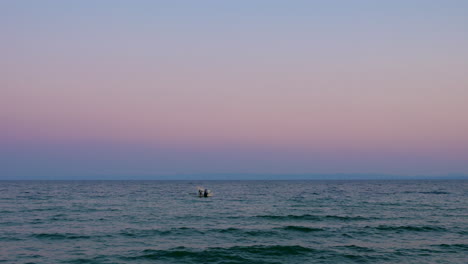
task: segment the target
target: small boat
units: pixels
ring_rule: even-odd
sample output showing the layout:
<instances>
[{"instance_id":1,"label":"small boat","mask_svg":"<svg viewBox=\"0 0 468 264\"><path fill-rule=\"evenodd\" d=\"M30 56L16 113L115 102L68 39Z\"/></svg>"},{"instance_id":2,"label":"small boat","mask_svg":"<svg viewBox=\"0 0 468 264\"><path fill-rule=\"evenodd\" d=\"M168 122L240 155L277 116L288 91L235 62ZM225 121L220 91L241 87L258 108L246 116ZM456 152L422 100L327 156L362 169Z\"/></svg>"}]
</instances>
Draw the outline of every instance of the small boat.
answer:
<instances>
[{"instance_id":1,"label":"small boat","mask_svg":"<svg viewBox=\"0 0 468 264\"><path fill-rule=\"evenodd\" d=\"M211 191L211 190L200 188L198 188L198 193L196 194L200 197L210 197L214 194Z\"/></svg>"}]
</instances>

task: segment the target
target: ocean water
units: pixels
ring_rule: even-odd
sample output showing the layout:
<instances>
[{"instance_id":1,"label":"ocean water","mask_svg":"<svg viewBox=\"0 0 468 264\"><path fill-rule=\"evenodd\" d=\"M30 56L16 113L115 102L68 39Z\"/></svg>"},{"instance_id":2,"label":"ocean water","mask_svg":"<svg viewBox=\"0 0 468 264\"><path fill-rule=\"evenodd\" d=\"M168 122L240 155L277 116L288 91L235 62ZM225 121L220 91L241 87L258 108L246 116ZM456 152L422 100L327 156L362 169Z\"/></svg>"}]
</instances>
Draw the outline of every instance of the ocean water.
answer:
<instances>
[{"instance_id":1,"label":"ocean water","mask_svg":"<svg viewBox=\"0 0 468 264\"><path fill-rule=\"evenodd\" d=\"M377 181L132 181L0 181L0 262L5 263L241 263L468 263L468 181ZM212 189L214 197L202 198L196 196L197 186Z\"/></svg>"}]
</instances>

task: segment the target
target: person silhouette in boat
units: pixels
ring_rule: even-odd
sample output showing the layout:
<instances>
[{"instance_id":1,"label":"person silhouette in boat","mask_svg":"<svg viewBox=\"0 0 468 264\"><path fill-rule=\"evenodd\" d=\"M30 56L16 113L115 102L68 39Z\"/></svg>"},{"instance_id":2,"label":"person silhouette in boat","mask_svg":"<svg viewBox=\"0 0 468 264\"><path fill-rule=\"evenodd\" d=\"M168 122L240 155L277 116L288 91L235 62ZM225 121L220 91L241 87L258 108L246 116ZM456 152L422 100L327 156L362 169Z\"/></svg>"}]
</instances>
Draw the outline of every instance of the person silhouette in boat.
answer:
<instances>
[{"instance_id":1,"label":"person silhouette in boat","mask_svg":"<svg viewBox=\"0 0 468 264\"><path fill-rule=\"evenodd\" d=\"M204 192L204 197L208 197L208 189L205 189Z\"/></svg>"},{"instance_id":2,"label":"person silhouette in boat","mask_svg":"<svg viewBox=\"0 0 468 264\"><path fill-rule=\"evenodd\" d=\"M199 189L198 192L200 197L204 196L204 194L203 190Z\"/></svg>"}]
</instances>

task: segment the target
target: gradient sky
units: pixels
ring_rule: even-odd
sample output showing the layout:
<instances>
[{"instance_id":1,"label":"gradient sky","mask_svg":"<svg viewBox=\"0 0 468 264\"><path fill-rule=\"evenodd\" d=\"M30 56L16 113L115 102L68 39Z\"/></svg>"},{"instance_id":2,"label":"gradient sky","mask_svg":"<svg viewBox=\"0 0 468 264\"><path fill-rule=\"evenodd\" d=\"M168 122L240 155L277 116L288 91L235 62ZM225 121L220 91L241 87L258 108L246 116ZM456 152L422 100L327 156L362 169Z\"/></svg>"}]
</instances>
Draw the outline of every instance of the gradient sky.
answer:
<instances>
[{"instance_id":1,"label":"gradient sky","mask_svg":"<svg viewBox=\"0 0 468 264\"><path fill-rule=\"evenodd\" d=\"M356 173L412 175L446 175L450 173L468 174L468 1L329 1L59 1L27 1L7 0L0 3L0 179L60 179L141 178L156 179L162 175L245 174Z\"/></svg>"}]
</instances>

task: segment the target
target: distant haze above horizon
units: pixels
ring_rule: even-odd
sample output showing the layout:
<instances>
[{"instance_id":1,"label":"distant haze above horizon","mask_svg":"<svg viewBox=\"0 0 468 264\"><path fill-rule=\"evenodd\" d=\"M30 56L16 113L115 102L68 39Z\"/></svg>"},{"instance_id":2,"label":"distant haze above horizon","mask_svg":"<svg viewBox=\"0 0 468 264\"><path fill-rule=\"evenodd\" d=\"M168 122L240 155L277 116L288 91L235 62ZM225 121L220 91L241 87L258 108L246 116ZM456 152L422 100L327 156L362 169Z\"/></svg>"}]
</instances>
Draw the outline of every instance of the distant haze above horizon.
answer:
<instances>
[{"instance_id":1,"label":"distant haze above horizon","mask_svg":"<svg viewBox=\"0 0 468 264\"><path fill-rule=\"evenodd\" d=\"M468 1L265 1L19 1L7 0L0 4L0 179L100 179L163 178L169 175L261 175L335 174L414 175L468 175Z\"/></svg>"}]
</instances>

